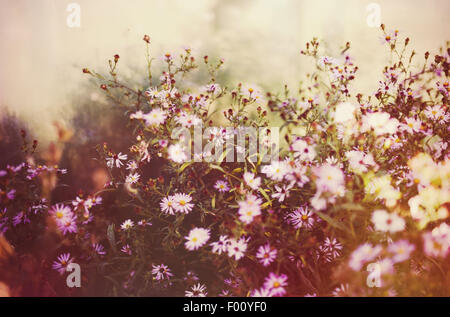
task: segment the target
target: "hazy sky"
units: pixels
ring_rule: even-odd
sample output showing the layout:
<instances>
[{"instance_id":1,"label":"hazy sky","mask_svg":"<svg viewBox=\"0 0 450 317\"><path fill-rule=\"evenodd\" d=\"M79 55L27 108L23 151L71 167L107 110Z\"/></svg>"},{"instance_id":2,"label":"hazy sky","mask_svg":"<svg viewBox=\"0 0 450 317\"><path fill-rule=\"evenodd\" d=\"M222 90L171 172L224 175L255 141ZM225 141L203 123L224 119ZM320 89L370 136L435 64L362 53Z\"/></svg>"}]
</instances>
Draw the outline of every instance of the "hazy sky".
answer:
<instances>
[{"instance_id":1,"label":"hazy sky","mask_svg":"<svg viewBox=\"0 0 450 317\"><path fill-rule=\"evenodd\" d=\"M120 69L126 76L143 76L131 70L145 69L143 34L149 34L152 39L152 50L156 57L167 51L176 53L187 44L200 56L207 55L225 57L227 70L235 80L267 86L297 82L305 71L308 60L298 54L305 42L316 36L327 41L332 51L348 40L352 43L354 60L360 67L358 85L367 92L375 88L382 65L388 58L387 50L379 43L380 30L367 26L367 4L374 2L381 6L381 19L388 27L399 29L401 33L411 37L413 44L422 57L424 50L435 50L450 39L448 17L450 10L450 0L393 0L379 1L351 0L189 0L80 0L76 1L56 0L0 0L0 34L1 38L0 79L0 102L27 120L40 136L52 137L53 128L49 123L55 119L68 119L70 115L69 106L77 101L72 95L85 91L86 76L81 73L81 68L86 66L101 71L106 71L107 59L117 52L121 56ZM69 3L78 3L81 9L80 28L70 28L66 21L69 14L66 10Z\"/></svg>"}]
</instances>

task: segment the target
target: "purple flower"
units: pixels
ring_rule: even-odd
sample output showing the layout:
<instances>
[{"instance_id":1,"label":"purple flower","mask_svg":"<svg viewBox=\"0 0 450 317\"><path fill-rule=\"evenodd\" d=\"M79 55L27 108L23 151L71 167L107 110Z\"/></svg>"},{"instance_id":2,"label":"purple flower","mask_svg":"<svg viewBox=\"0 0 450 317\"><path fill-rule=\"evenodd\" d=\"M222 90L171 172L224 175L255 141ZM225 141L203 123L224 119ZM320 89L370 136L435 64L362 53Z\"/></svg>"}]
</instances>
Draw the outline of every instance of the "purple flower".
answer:
<instances>
[{"instance_id":1,"label":"purple flower","mask_svg":"<svg viewBox=\"0 0 450 317\"><path fill-rule=\"evenodd\" d=\"M98 243L93 243L92 246L94 251L99 255L105 255L106 253L106 251L104 249L103 245L102 245Z\"/></svg>"},{"instance_id":2,"label":"purple flower","mask_svg":"<svg viewBox=\"0 0 450 317\"><path fill-rule=\"evenodd\" d=\"M77 227L76 220L77 216L73 215L70 216L65 218L57 222L58 229L65 235L68 233L76 233L77 231Z\"/></svg>"},{"instance_id":3,"label":"purple flower","mask_svg":"<svg viewBox=\"0 0 450 317\"><path fill-rule=\"evenodd\" d=\"M152 274L155 275L155 279L159 281L160 280L169 279L174 275L170 272L172 271L164 264L156 265L152 264L153 269L152 270Z\"/></svg>"},{"instance_id":4,"label":"purple flower","mask_svg":"<svg viewBox=\"0 0 450 317\"><path fill-rule=\"evenodd\" d=\"M66 253L58 256L56 261L53 262L52 269L57 270L61 275L66 271L67 265L68 265L73 262L73 258L71 258L70 253Z\"/></svg>"},{"instance_id":5,"label":"purple flower","mask_svg":"<svg viewBox=\"0 0 450 317\"><path fill-rule=\"evenodd\" d=\"M121 252L126 253L124 254L131 255L132 253L132 251L129 245L128 244L126 245L121 248Z\"/></svg>"},{"instance_id":6,"label":"purple flower","mask_svg":"<svg viewBox=\"0 0 450 317\"><path fill-rule=\"evenodd\" d=\"M270 290L270 294L274 296L280 296L285 295L286 291L284 287L287 286L287 281L288 277L284 274L278 275L272 272L271 272L268 277L266 277L264 284L264 288L268 290Z\"/></svg>"},{"instance_id":7,"label":"purple flower","mask_svg":"<svg viewBox=\"0 0 450 317\"><path fill-rule=\"evenodd\" d=\"M272 248L268 242L266 245L264 245L260 246L256 255L256 256L259 260L259 262L264 265L262 266L267 266L269 265L276 259L277 255L277 250Z\"/></svg>"},{"instance_id":8,"label":"purple flower","mask_svg":"<svg viewBox=\"0 0 450 317\"><path fill-rule=\"evenodd\" d=\"M13 219L13 225L15 226L21 223L25 224L26 223L30 223L30 221L26 214L22 211L21 210Z\"/></svg>"}]
</instances>

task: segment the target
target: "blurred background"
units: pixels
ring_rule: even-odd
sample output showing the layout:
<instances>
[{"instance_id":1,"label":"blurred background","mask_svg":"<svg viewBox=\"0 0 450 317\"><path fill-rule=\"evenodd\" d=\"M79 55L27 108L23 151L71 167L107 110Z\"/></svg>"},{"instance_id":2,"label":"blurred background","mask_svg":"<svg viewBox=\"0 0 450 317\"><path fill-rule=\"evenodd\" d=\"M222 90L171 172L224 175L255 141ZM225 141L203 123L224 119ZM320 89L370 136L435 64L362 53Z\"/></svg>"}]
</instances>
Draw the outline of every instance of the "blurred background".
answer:
<instances>
[{"instance_id":1,"label":"blurred background","mask_svg":"<svg viewBox=\"0 0 450 317\"><path fill-rule=\"evenodd\" d=\"M145 33L151 36L151 54L157 58L167 52L177 55L185 45L191 47L196 57L208 56L225 58L226 77L233 83L240 81L275 90L286 84L295 85L309 69L310 60L298 54L306 42L315 36L328 42L329 55L336 53L347 40L352 44L351 54L360 68L355 86L362 92L369 93L376 89L383 65L389 57L388 50L379 41L380 29L368 26L367 19L370 13L367 8L371 2L379 5L382 22L390 29L398 29L402 37L409 36L420 57L426 50L435 51L449 39L448 15L450 4L449 0L389 0L377 1L355 0L191 0L76 0L0 0L0 108L3 113L12 113L25 122L29 128L43 143L56 139L57 131L52 123L55 119L70 126L75 110L88 99L96 103L102 95L98 88L90 84L81 70L84 66L107 74L107 61L115 54L120 54L119 74L137 82L145 78L145 46L142 38ZM66 11L71 2L80 6L80 27L70 27L66 21L73 11Z\"/></svg>"}]
</instances>

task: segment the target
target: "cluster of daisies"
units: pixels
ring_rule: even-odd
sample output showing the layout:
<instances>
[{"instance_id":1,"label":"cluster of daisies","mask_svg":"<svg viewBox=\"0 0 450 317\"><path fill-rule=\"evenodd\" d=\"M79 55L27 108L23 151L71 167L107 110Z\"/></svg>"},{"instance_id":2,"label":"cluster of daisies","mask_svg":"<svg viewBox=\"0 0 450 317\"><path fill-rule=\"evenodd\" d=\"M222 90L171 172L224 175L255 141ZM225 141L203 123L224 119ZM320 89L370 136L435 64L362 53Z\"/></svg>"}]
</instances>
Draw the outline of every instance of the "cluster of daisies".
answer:
<instances>
[{"instance_id":1,"label":"cluster of daisies","mask_svg":"<svg viewBox=\"0 0 450 317\"><path fill-rule=\"evenodd\" d=\"M213 294L221 283L227 285L218 296L283 296L305 292L304 296L386 295L397 295L396 284L407 284L408 277L420 275L404 268L416 265L424 272L431 266L447 269L450 250L449 206L450 202L450 149L448 145L450 114L448 108L448 54L437 56L417 74L406 70L402 60L382 70L382 78L370 99L359 94L353 99L349 86L358 69L347 52L349 46L337 57L319 54L319 43L313 39L301 53L316 59L317 75L309 77L311 85L301 91L301 97L293 97L287 89L284 95L261 92L261 88L239 84L234 90L221 86L214 80L197 90L176 88L177 77L195 66L189 48L181 56L181 66L176 66L173 56L167 53L162 59L169 68L159 77L159 83L138 94L137 107L126 113L135 128L136 138L130 148L116 153L104 144L103 161L111 176L105 187L124 189L130 195L125 218L118 227L108 226L108 241L124 255L120 259L137 263L145 258L146 276L151 278L151 285L170 287L182 282L184 295L202 297ZM238 142L243 127L268 127L271 121L267 118L269 109L272 115L279 115L288 131L279 156L267 161L258 156L256 160L226 164L208 160L219 147L232 145L233 153L245 156L251 152ZM70 204L61 203L50 206L45 200L31 202L28 208L13 215L13 226L30 222L29 215L46 209L65 238L73 237L85 225L93 222L93 207L102 203L102 197L96 196L77 196ZM12 204L17 200L19 190L1 179L22 172L29 181L44 172L66 173L56 167L34 166L25 164L0 170L0 232L5 232ZM182 253L183 269L178 268L154 253L154 248L141 247L149 236L171 254ZM188 151L191 139L182 133L195 131L198 126L208 127L201 137L213 146L193 154ZM218 275L227 274L224 280L202 282L191 269L200 263L217 267ZM230 108L222 112L228 127L214 127L210 118L219 98L225 97ZM380 269L379 293L361 283L371 264ZM62 274L74 259L70 253L63 252L53 262L52 268ZM165 163L162 174L150 179L144 167L152 164L155 156ZM398 31L385 32L382 40L395 53L400 42ZM93 257L102 259L108 255L103 245L93 242L89 247ZM222 59L214 66L206 55L203 60L213 75L223 63ZM137 271L131 269L123 286L128 290ZM311 285L297 285L300 270ZM270 138L265 136L262 143L272 146ZM195 264L184 262L194 257ZM430 75L425 84L423 76Z\"/></svg>"},{"instance_id":2,"label":"cluster of daisies","mask_svg":"<svg viewBox=\"0 0 450 317\"><path fill-rule=\"evenodd\" d=\"M210 244L212 252L216 254L220 254L225 253L230 257L234 257L235 260L240 260L244 256L248 246L248 242L249 238L243 237L238 239L230 238L225 235L220 235L219 240ZM197 227L192 229L185 238L185 248L190 251L197 250L208 242L210 238L210 229L200 228Z\"/></svg>"},{"instance_id":3,"label":"cluster of daisies","mask_svg":"<svg viewBox=\"0 0 450 317\"><path fill-rule=\"evenodd\" d=\"M36 188L36 182L39 181L38 176L50 175L54 174L59 175L67 173L67 169L60 169L56 166L38 165L31 162L24 162L17 165L6 165L5 169L0 170L0 233L5 233L10 229L22 225L30 224L34 216L38 216L44 214L49 208L47 200L44 198L37 199L35 195L41 195L32 191Z\"/></svg>"},{"instance_id":4,"label":"cluster of daisies","mask_svg":"<svg viewBox=\"0 0 450 317\"><path fill-rule=\"evenodd\" d=\"M91 211L91 208L102 203L102 199L100 196L88 197L84 199L79 196L74 200L72 201L73 209L69 206L62 204L56 204L49 208L49 215L51 215L61 233L64 235L72 233L76 233L78 229L78 224L85 225L93 220L93 215Z\"/></svg>"},{"instance_id":5,"label":"cluster of daisies","mask_svg":"<svg viewBox=\"0 0 450 317\"><path fill-rule=\"evenodd\" d=\"M167 196L162 199L160 203L160 207L162 212L169 215L173 215L176 213L182 213L187 214L193 210L194 204L190 201L192 201L192 197L190 195L182 193L175 193L177 194Z\"/></svg>"},{"instance_id":6,"label":"cluster of daisies","mask_svg":"<svg viewBox=\"0 0 450 317\"><path fill-rule=\"evenodd\" d=\"M401 114L387 107L358 99L358 103L350 100L349 82L354 80L357 69L348 53L339 57L317 56L318 42L312 41L303 54L315 57L318 69L331 85L336 103L326 102L316 86L309 90L310 95L300 99L287 96L283 99L269 93L263 98L259 88L239 86L230 93L233 101L245 105L267 103L268 107L287 121L303 123L304 132L286 137L287 145L280 158L225 172L213 183L212 209L219 202L233 218L242 233L214 232L214 227L193 227L184 237L184 248L189 251L205 250L206 245L214 255L225 254L237 261L246 256L256 259L263 267L270 267L272 263L284 260L279 258L279 242L263 241L251 235L251 228L260 226L264 228L274 219L281 219L278 225L288 224L294 236L312 237L317 244L303 254L311 257L298 262L297 255L286 256L289 260L303 267L318 261L326 263L348 259L348 268L360 272L368 264L374 262L381 264L383 274L393 274L397 263L408 261L419 248L414 242L401 235L412 226L421 231L430 223L448 219L449 187L449 157L446 125L450 117L445 101L433 103L429 102L423 107L415 106ZM202 123L211 102L225 94L227 90L215 82L201 88L199 94L186 93L175 88L175 76L165 71L160 78L161 85L151 87L144 92L150 106L148 111L138 110L130 115L130 120L137 120L140 127L151 134L155 139L147 139L141 133L130 151L137 156L128 161L128 155L108 153L105 160L110 168L125 166L129 173L125 178L124 184L137 184L142 177L138 172L141 162L149 162L152 156L149 152L150 143L157 156L167 158L179 173L192 163L183 143L185 136L177 135L179 142L170 137L170 130L179 127L190 129ZM355 249L345 250L345 242L336 231L315 235L325 230L340 205L356 199L356 190L362 203L356 210L364 210L369 203L371 211L366 213L367 232L384 235L384 239L378 243L362 240ZM405 102L419 100L424 97L420 87L399 85L399 80L406 75L400 67L394 65L383 70L384 77L374 95L383 105L402 97ZM232 124L231 128L208 127L207 138L215 147L232 144L236 153L247 153L241 144L235 144L234 137L238 132L237 126L247 123L247 113L238 107L224 111L224 117ZM421 233L424 254L444 259L449 253L448 226L443 222L439 227ZM170 195L158 193L160 201L159 210L163 215L189 214L195 206L191 194L180 192ZM287 294L287 275L272 271L265 280L263 287L252 291L253 296L278 296ZM206 295L206 285L197 282L186 292L186 296ZM382 41L394 46L398 39L398 32L386 32ZM409 140L415 140L416 149L402 158L397 153L407 148ZM448 82L437 81L436 86L444 98L448 97ZM171 272L159 265L155 270L156 280L170 277L172 273L158 273L159 269ZM330 293L337 295L348 292L348 284L344 283ZM210 156L211 152L194 153L194 161ZM444 70L435 64L431 70L436 76L442 76ZM135 225L130 219L120 226L125 232ZM206 206L203 197L195 195L200 211ZM262 107L257 108L259 123L264 124ZM126 244L122 251L131 255L130 245ZM173 66L173 58L164 56L164 61ZM426 146L419 144L416 140L426 140ZM211 236L218 236L218 241L210 242ZM403 210L406 198L409 210Z\"/></svg>"}]
</instances>

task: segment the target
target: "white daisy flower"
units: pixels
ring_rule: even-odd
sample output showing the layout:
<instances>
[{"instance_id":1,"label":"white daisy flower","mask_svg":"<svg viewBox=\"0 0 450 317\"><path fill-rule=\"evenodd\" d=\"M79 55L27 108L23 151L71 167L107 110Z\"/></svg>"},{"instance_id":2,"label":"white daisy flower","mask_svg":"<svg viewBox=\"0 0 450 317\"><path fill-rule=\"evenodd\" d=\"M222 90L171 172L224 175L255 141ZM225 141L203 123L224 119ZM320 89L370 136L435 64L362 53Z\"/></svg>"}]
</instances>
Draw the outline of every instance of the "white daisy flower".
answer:
<instances>
[{"instance_id":1,"label":"white daisy flower","mask_svg":"<svg viewBox=\"0 0 450 317\"><path fill-rule=\"evenodd\" d=\"M219 240L210 244L212 247L212 252L215 253L219 254L219 255L228 250L228 247L230 242L228 236L224 235L219 236Z\"/></svg>"},{"instance_id":2,"label":"white daisy flower","mask_svg":"<svg viewBox=\"0 0 450 317\"><path fill-rule=\"evenodd\" d=\"M337 123L343 123L351 121L355 121L355 113L359 107L354 104L349 102L345 102L337 105L334 114L334 121Z\"/></svg>"},{"instance_id":3,"label":"white daisy flower","mask_svg":"<svg viewBox=\"0 0 450 317\"><path fill-rule=\"evenodd\" d=\"M314 169L314 171L317 177L316 184L318 191L323 192L329 192L335 194L342 194L345 188L345 179L344 174L340 168L336 166L328 164L323 164L323 165Z\"/></svg>"},{"instance_id":4,"label":"white daisy flower","mask_svg":"<svg viewBox=\"0 0 450 317\"><path fill-rule=\"evenodd\" d=\"M109 157L106 159L107 165L109 168L113 168L115 165L118 169L119 168L123 165L123 162L122 161L127 159L127 155L120 152L119 153Z\"/></svg>"},{"instance_id":5,"label":"white daisy flower","mask_svg":"<svg viewBox=\"0 0 450 317\"><path fill-rule=\"evenodd\" d=\"M236 261L237 260L241 259L244 255L247 249L247 243L246 239L242 238L238 240L234 239L229 239L230 242L228 246L228 256L230 257L234 257Z\"/></svg>"},{"instance_id":6,"label":"white daisy flower","mask_svg":"<svg viewBox=\"0 0 450 317\"><path fill-rule=\"evenodd\" d=\"M186 249L190 250L191 251L199 249L202 246L206 244L210 237L210 231L209 229L199 228L194 228L189 232L188 236L185 237L186 240L185 245Z\"/></svg>"},{"instance_id":7,"label":"white daisy flower","mask_svg":"<svg viewBox=\"0 0 450 317\"><path fill-rule=\"evenodd\" d=\"M190 288L190 289L185 291L185 296L188 297L206 297L207 293L206 288L206 286L199 283Z\"/></svg>"},{"instance_id":8,"label":"white daisy flower","mask_svg":"<svg viewBox=\"0 0 450 317\"><path fill-rule=\"evenodd\" d=\"M270 165L266 165L262 167L261 171L268 177L273 180L278 181L282 181L288 169L285 162L276 161L272 161Z\"/></svg>"},{"instance_id":9,"label":"white daisy flower","mask_svg":"<svg viewBox=\"0 0 450 317\"><path fill-rule=\"evenodd\" d=\"M188 158L183 148L180 144L173 144L168 147L168 151L169 159L177 163L181 163L185 162Z\"/></svg>"},{"instance_id":10,"label":"white daisy flower","mask_svg":"<svg viewBox=\"0 0 450 317\"><path fill-rule=\"evenodd\" d=\"M261 264L266 267L267 266L275 260L277 256L277 249L272 248L268 242L266 245L264 245L260 246L257 252L256 256Z\"/></svg>"},{"instance_id":11,"label":"white daisy flower","mask_svg":"<svg viewBox=\"0 0 450 317\"><path fill-rule=\"evenodd\" d=\"M185 112L183 112L179 115L181 116L176 117L175 120L184 127L188 128L199 124L201 123L201 119L196 116L197 115L192 114L188 114Z\"/></svg>"},{"instance_id":12,"label":"white daisy flower","mask_svg":"<svg viewBox=\"0 0 450 317\"><path fill-rule=\"evenodd\" d=\"M137 162L133 160L129 160L131 161L128 161L126 169L129 170L133 171L137 169L138 167Z\"/></svg>"},{"instance_id":13,"label":"white daisy flower","mask_svg":"<svg viewBox=\"0 0 450 317\"><path fill-rule=\"evenodd\" d=\"M154 108L154 109L149 112L149 113L144 115L143 118L145 121L147 126L151 126L154 125L156 126L164 123L166 119L167 115L165 111L160 109L161 108Z\"/></svg>"},{"instance_id":14,"label":"white daisy flower","mask_svg":"<svg viewBox=\"0 0 450 317\"><path fill-rule=\"evenodd\" d=\"M167 214L174 215L175 213L175 209L173 196L167 196L169 197L165 197L161 200L160 205L162 212L166 213Z\"/></svg>"},{"instance_id":15,"label":"white daisy flower","mask_svg":"<svg viewBox=\"0 0 450 317\"><path fill-rule=\"evenodd\" d=\"M130 184L134 184L138 182L139 181L140 175L137 173L132 173L134 174L129 174L126 178L126 183Z\"/></svg>"},{"instance_id":16,"label":"white daisy flower","mask_svg":"<svg viewBox=\"0 0 450 317\"><path fill-rule=\"evenodd\" d=\"M131 229L134 225L134 222L132 220L128 219L124 221L121 226L121 229L126 231Z\"/></svg>"},{"instance_id":17,"label":"white daisy flower","mask_svg":"<svg viewBox=\"0 0 450 317\"><path fill-rule=\"evenodd\" d=\"M257 190L260 186L261 182L261 178L259 177L255 177L255 174L254 174L250 172L245 172L243 176L243 178L245 182L248 186L254 190Z\"/></svg>"},{"instance_id":18,"label":"white daisy flower","mask_svg":"<svg viewBox=\"0 0 450 317\"><path fill-rule=\"evenodd\" d=\"M267 276L264 283L264 287L269 290L270 290L272 295L275 296L280 296L285 295L286 291L284 287L288 285L287 280L288 279L287 275L283 274L278 275L271 272L268 277Z\"/></svg>"},{"instance_id":19,"label":"white daisy flower","mask_svg":"<svg viewBox=\"0 0 450 317\"><path fill-rule=\"evenodd\" d=\"M375 230L393 233L401 231L405 228L405 222L403 218L399 216L395 213L389 213L385 210L375 210L372 215L371 219L375 226Z\"/></svg>"},{"instance_id":20,"label":"white daisy flower","mask_svg":"<svg viewBox=\"0 0 450 317\"><path fill-rule=\"evenodd\" d=\"M385 112L376 112L372 113L368 113L362 117L362 123L361 132L367 132L373 130L375 135L392 134L396 133L399 125L399 121L395 118L391 118L389 114Z\"/></svg>"},{"instance_id":21,"label":"white daisy flower","mask_svg":"<svg viewBox=\"0 0 450 317\"><path fill-rule=\"evenodd\" d=\"M303 161L313 161L316 155L316 152L313 146L311 146L304 140L300 138L299 138L293 142L290 147L291 151L295 152L294 153L294 157L298 158Z\"/></svg>"},{"instance_id":22,"label":"white daisy flower","mask_svg":"<svg viewBox=\"0 0 450 317\"><path fill-rule=\"evenodd\" d=\"M406 118L405 121L405 123L401 125L401 129L411 134L418 132L420 132L422 127L422 123L421 120L413 118Z\"/></svg>"},{"instance_id":23,"label":"white daisy flower","mask_svg":"<svg viewBox=\"0 0 450 317\"><path fill-rule=\"evenodd\" d=\"M296 229L303 228L311 229L315 223L315 218L313 213L307 207L303 208L304 207L299 207L299 208L295 210L288 214L286 218L288 222L289 223L295 227Z\"/></svg>"},{"instance_id":24,"label":"white daisy flower","mask_svg":"<svg viewBox=\"0 0 450 317\"><path fill-rule=\"evenodd\" d=\"M173 204L175 211L188 214L193 208L195 204L191 203L192 197L189 195L182 193L175 193L177 194L173 195L173 200L174 204Z\"/></svg>"},{"instance_id":25,"label":"white daisy flower","mask_svg":"<svg viewBox=\"0 0 450 317\"><path fill-rule=\"evenodd\" d=\"M243 222L247 224L251 223L253 221L254 217L258 216L261 214L261 210L260 205L262 202L262 200L253 195L248 195L244 201L240 201L238 202L239 208L238 214L240 215L239 219Z\"/></svg>"},{"instance_id":26,"label":"white daisy flower","mask_svg":"<svg viewBox=\"0 0 450 317\"><path fill-rule=\"evenodd\" d=\"M365 154L364 152L360 151L353 150L345 153L346 156L348 160L349 165L349 169L354 172L360 174L368 171L368 167L372 166L376 166L376 164L371 153Z\"/></svg>"}]
</instances>

